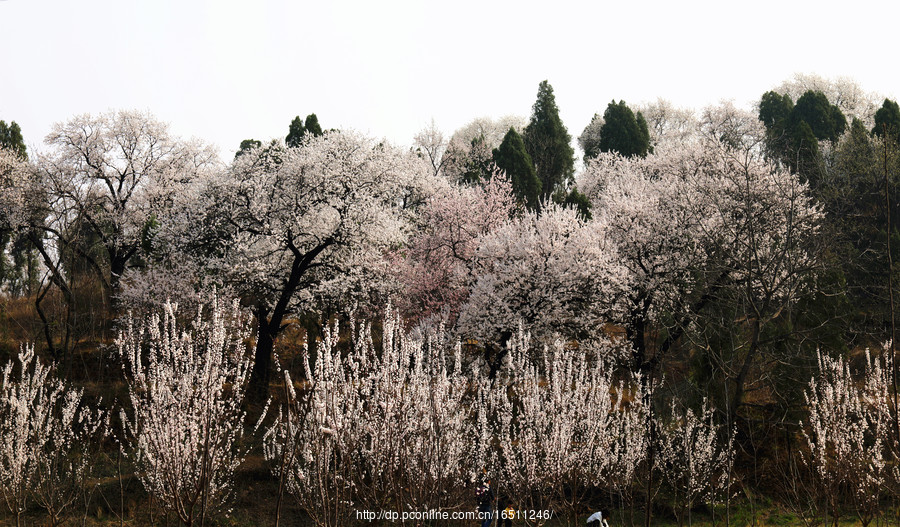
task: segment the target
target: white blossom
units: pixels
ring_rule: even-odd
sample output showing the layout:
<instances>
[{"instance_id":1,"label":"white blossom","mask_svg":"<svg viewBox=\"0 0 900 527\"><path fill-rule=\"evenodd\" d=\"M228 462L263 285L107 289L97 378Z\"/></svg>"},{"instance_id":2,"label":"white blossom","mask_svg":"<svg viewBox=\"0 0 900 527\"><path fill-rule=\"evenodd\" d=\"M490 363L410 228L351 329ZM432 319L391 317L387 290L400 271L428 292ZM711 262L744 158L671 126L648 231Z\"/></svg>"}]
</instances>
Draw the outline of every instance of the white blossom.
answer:
<instances>
[{"instance_id":1,"label":"white blossom","mask_svg":"<svg viewBox=\"0 0 900 527\"><path fill-rule=\"evenodd\" d=\"M688 511L690 522L690 511L698 501L713 504L727 492L728 470L733 453L730 442L731 434L727 443L722 440L723 427L714 423L714 411L705 399L696 415L692 409L680 410L676 402L672 401L669 414L658 420L658 450L654 461L657 468L674 492L678 508L679 525L684 523L684 512Z\"/></svg>"},{"instance_id":2,"label":"white blossom","mask_svg":"<svg viewBox=\"0 0 900 527\"><path fill-rule=\"evenodd\" d=\"M154 314L145 324L132 319L116 341L118 352L123 361L131 409L121 415L136 471L146 491L187 525L219 509L227 502L233 490L233 473L243 459L247 448L241 441L244 431L245 412L241 409L250 369L250 358L244 340L249 336L246 321L235 303L228 307L214 297L197 309L196 317L190 327L182 328L176 322L176 306L167 302L162 315Z\"/></svg>"},{"instance_id":3,"label":"white blossom","mask_svg":"<svg viewBox=\"0 0 900 527\"><path fill-rule=\"evenodd\" d=\"M599 344L594 350L570 349L561 341L539 348L536 358L528 334L521 331L510 341L507 361L492 385L482 383L482 397L488 402L481 410L481 427L487 428L498 443L497 456L487 467L498 476L511 494L526 499L537 495L541 501L527 504L533 508L555 507L574 514L585 492L594 487L619 492L631 486L636 471L646 454L645 430L647 413L642 404L643 398L639 383L632 379L614 380L612 367L603 359L615 353L605 349L611 343Z\"/></svg>"},{"instance_id":4,"label":"white blossom","mask_svg":"<svg viewBox=\"0 0 900 527\"><path fill-rule=\"evenodd\" d=\"M17 360L7 363L0 373L0 491L8 508L16 517L16 525L20 525L21 515L25 511L28 500L33 498L49 512L51 524L56 525L63 520L62 516L79 495L80 487L89 472L93 442L107 433L107 418L103 412L94 411L83 402L83 390L73 388L52 375L55 366L45 366L36 358L33 345L21 347Z\"/></svg>"},{"instance_id":5,"label":"white blossom","mask_svg":"<svg viewBox=\"0 0 900 527\"><path fill-rule=\"evenodd\" d=\"M882 358L872 356L867 349L865 356L865 367L860 381L855 380L851 374L849 361L840 357L833 358L819 351L818 356L818 374L812 378L804 395L810 416L801 425L808 449L803 458L807 465L813 468L835 523L840 513L843 490L847 487L862 523L867 525L878 512L880 493L892 476L897 477L897 468L892 475L887 454L892 402L890 372Z\"/></svg>"},{"instance_id":6,"label":"white blossom","mask_svg":"<svg viewBox=\"0 0 900 527\"><path fill-rule=\"evenodd\" d=\"M353 324L351 349L345 353L338 348L338 325L327 328L312 365L307 361L306 383L298 388L287 373L283 374L287 403L265 437L265 453L285 490L296 497L318 525L346 525L352 515L350 510L390 506L396 510L416 510L461 507L460 494L475 468L472 448L475 438L468 379L463 372L460 346L445 346L446 339L440 334L414 338L404 332L396 315L389 305L383 325L380 350L374 347L370 323Z\"/></svg>"},{"instance_id":7,"label":"white blossom","mask_svg":"<svg viewBox=\"0 0 900 527\"><path fill-rule=\"evenodd\" d=\"M617 258L616 247L599 222L583 222L574 210L548 204L541 213L529 211L479 239L469 297L461 309L457 331L465 338L473 338L483 342L503 342L502 334L513 334L521 321L526 329L538 339L552 342L554 334L587 341L602 335L602 324L610 320L618 296L627 286L628 277Z\"/></svg>"}]
</instances>

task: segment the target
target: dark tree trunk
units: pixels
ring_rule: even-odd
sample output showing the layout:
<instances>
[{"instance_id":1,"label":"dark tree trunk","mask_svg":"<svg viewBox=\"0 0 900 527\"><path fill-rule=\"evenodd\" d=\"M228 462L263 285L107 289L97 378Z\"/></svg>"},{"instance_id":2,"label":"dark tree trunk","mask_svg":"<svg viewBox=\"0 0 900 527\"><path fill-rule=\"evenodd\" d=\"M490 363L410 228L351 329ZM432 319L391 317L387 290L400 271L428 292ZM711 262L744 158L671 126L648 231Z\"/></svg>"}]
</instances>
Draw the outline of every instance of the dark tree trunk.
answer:
<instances>
[{"instance_id":1,"label":"dark tree trunk","mask_svg":"<svg viewBox=\"0 0 900 527\"><path fill-rule=\"evenodd\" d=\"M333 238L328 238L313 249L305 253L300 252L291 242L288 246L294 256L289 275L283 283L274 306L270 311L268 305L257 305L254 314L257 321L257 342L253 366L250 377L248 395L251 402L258 403L264 402L268 396L271 377L272 358L276 339L284 327L283 323L289 309L291 300L300 286L302 277L314 266L314 262L319 254L334 243Z\"/></svg>"},{"instance_id":2,"label":"dark tree trunk","mask_svg":"<svg viewBox=\"0 0 900 527\"><path fill-rule=\"evenodd\" d=\"M268 394L268 390L271 380L271 369L275 338L277 337L277 332L272 332L268 324L264 321L260 321L258 325L258 333L253 366L251 372L249 383L250 389L248 394L252 402L264 402Z\"/></svg>"}]
</instances>

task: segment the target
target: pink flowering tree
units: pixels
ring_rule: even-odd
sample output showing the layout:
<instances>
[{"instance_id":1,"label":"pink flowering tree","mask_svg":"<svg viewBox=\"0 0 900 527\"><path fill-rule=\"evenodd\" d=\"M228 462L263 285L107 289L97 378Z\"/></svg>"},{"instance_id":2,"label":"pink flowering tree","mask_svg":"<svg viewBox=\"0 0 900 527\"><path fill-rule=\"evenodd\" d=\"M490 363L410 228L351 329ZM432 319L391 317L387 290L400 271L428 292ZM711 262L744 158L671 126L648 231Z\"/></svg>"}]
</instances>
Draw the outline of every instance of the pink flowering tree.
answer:
<instances>
[{"instance_id":1,"label":"pink flowering tree","mask_svg":"<svg viewBox=\"0 0 900 527\"><path fill-rule=\"evenodd\" d=\"M482 184L470 186L440 182L419 210L415 220L417 228L405 247L396 253L392 253L402 292L397 298L397 304L408 320L414 322L435 318L452 322L456 320L461 306L469 294L469 283L479 237L494 231L506 223L514 211L514 200L509 181L500 174Z\"/></svg>"}]
</instances>

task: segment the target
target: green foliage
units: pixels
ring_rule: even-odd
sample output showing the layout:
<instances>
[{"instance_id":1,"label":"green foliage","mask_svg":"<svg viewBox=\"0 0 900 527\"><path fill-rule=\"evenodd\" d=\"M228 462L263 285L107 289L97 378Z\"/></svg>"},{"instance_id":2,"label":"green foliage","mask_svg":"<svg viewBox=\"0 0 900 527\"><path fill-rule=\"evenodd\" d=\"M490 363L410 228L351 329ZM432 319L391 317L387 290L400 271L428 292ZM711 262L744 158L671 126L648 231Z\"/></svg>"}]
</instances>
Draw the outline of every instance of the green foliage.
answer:
<instances>
[{"instance_id":1,"label":"green foliage","mask_svg":"<svg viewBox=\"0 0 900 527\"><path fill-rule=\"evenodd\" d=\"M317 116L314 113L307 116L305 123L306 132L314 136L320 136L324 134L319 124Z\"/></svg>"},{"instance_id":2,"label":"green foliage","mask_svg":"<svg viewBox=\"0 0 900 527\"><path fill-rule=\"evenodd\" d=\"M592 212L591 214L592 205L590 200L585 194L580 192L577 188L572 188L570 192L566 194L562 200L554 200L566 207L575 209L582 220L587 221L592 220Z\"/></svg>"},{"instance_id":3,"label":"green foliage","mask_svg":"<svg viewBox=\"0 0 900 527\"><path fill-rule=\"evenodd\" d=\"M816 187L824 176L824 165L817 143L824 139L836 143L847 127L846 118L837 106L831 104L822 92L809 90L802 95L795 105L788 94L782 95L770 90L763 95L760 102L759 117L766 128L766 141L769 155L779 160Z\"/></svg>"},{"instance_id":4,"label":"green foliage","mask_svg":"<svg viewBox=\"0 0 900 527\"><path fill-rule=\"evenodd\" d=\"M821 92L811 90L804 93L797 101L790 115L791 126L795 129L802 122L807 123L815 137L819 140L837 141L846 128L846 118L837 106L830 104L826 96Z\"/></svg>"},{"instance_id":5,"label":"green foliage","mask_svg":"<svg viewBox=\"0 0 900 527\"><path fill-rule=\"evenodd\" d=\"M466 159L464 167L464 171L461 178L463 182L473 185L486 180L491 177L493 170L493 160L484 136L481 135L472 139L470 145L471 145L470 154Z\"/></svg>"},{"instance_id":6,"label":"green foliage","mask_svg":"<svg viewBox=\"0 0 900 527\"><path fill-rule=\"evenodd\" d=\"M285 142L288 147L298 147L303 137L307 132L302 119L298 116L296 116L289 125L289 132L286 137Z\"/></svg>"},{"instance_id":7,"label":"green foliage","mask_svg":"<svg viewBox=\"0 0 900 527\"><path fill-rule=\"evenodd\" d=\"M900 135L900 107L896 101L885 99L883 105L875 114L875 125L872 131L873 134L880 137L890 136L897 137Z\"/></svg>"},{"instance_id":8,"label":"green foliage","mask_svg":"<svg viewBox=\"0 0 900 527\"><path fill-rule=\"evenodd\" d=\"M38 278L38 267L35 249L28 241L24 233L18 233L0 230L0 286L6 285L8 291L15 297L33 290ZM0 149L11 151L22 160L28 160L26 145L19 125L14 120L8 124L0 119Z\"/></svg>"},{"instance_id":9,"label":"green foliage","mask_svg":"<svg viewBox=\"0 0 900 527\"><path fill-rule=\"evenodd\" d=\"M250 150L261 147L262 144L261 141L253 139L244 139L240 144L239 150L235 153L235 159L246 153Z\"/></svg>"},{"instance_id":10,"label":"green foliage","mask_svg":"<svg viewBox=\"0 0 900 527\"><path fill-rule=\"evenodd\" d=\"M0 285L5 285L9 293L14 297L29 295L36 291L39 280L40 265L37 250L27 236L23 233L0 232ZM4 246L8 250L3 250Z\"/></svg>"},{"instance_id":11,"label":"green foliage","mask_svg":"<svg viewBox=\"0 0 900 527\"><path fill-rule=\"evenodd\" d=\"M854 119L848 132L843 136L835 147L833 163L827 167L826 177L814 191L826 215L825 233L830 245L830 266L841 273L845 281L844 294L847 298L848 307L839 321L832 322L845 332L848 341L856 341L865 346L873 346L886 339L890 324L888 278L889 272L887 246L890 235L892 255L895 261L900 257L900 234L896 226L900 213L900 155L895 141L877 136L872 136L861 121ZM886 202L890 204L890 211L892 228L888 229ZM894 281L900 280L900 274L895 266Z\"/></svg>"},{"instance_id":12,"label":"green foliage","mask_svg":"<svg viewBox=\"0 0 900 527\"><path fill-rule=\"evenodd\" d=\"M298 115L294 118L289 126L289 132L286 137L285 142L288 147L295 147L299 146L304 136L307 134L314 136L320 136L324 134L315 113L307 115L305 123Z\"/></svg>"},{"instance_id":13,"label":"green foliage","mask_svg":"<svg viewBox=\"0 0 900 527\"><path fill-rule=\"evenodd\" d=\"M510 128L499 147L493 150L493 160L497 167L505 172L511 183L513 191L519 201L524 202L527 207L533 210L539 207L541 191L541 182L538 178L531 158L526 150L525 145L521 137L514 128Z\"/></svg>"},{"instance_id":14,"label":"green foliage","mask_svg":"<svg viewBox=\"0 0 900 527\"><path fill-rule=\"evenodd\" d=\"M26 146L19 125L13 120L9 125L4 121L0 119L0 148L11 150L23 159L27 159L27 155Z\"/></svg>"},{"instance_id":15,"label":"green foliage","mask_svg":"<svg viewBox=\"0 0 900 527\"><path fill-rule=\"evenodd\" d=\"M822 169L817 137L809 124L805 121L799 121L799 123L791 128L790 143L792 148L789 153L790 157L786 160L789 167L795 172L814 185L821 179Z\"/></svg>"},{"instance_id":16,"label":"green foliage","mask_svg":"<svg viewBox=\"0 0 900 527\"><path fill-rule=\"evenodd\" d=\"M770 90L763 95L760 103L759 118L764 124L767 130L777 129L779 128L783 130L793 108L793 102L788 94L782 95Z\"/></svg>"},{"instance_id":17,"label":"green foliage","mask_svg":"<svg viewBox=\"0 0 900 527\"><path fill-rule=\"evenodd\" d=\"M791 141L788 131L788 125L793 106L793 102L788 94L782 95L770 90L763 95L760 103L759 118L763 123L766 129L766 144L770 155L777 159L789 159L791 155Z\"/></svg>"},{"instance_id":18,"label":"green foliage","mask_svg":"<svg viewBox=\"0 0 900 527\"><path fill-rule=\"evenodd\" d=\"M636 156L645 157L650 150L650 136L646 121L640 111L636 115L621 99L618 104L613 100L608 106L603 117L605 121L600 131L599 151L604 152L617 152L623 156L630 157Z\"/></svg>"},{"instance_id":19,"label":"green foliage","mask_svg":"<svg viewBox=\"0 0 900 527\"><path fill-rule=\"evenodd\" d=\"M546 80L540 83L536 101L533 106L531 118L523 133L524 144L535 165L537 175L541 182L541 198L548 198L558 190L567 188L573 179L574 171L574 150L571 144L571 138L560 118L552 88Z\"/></svg>"}]
</instances>

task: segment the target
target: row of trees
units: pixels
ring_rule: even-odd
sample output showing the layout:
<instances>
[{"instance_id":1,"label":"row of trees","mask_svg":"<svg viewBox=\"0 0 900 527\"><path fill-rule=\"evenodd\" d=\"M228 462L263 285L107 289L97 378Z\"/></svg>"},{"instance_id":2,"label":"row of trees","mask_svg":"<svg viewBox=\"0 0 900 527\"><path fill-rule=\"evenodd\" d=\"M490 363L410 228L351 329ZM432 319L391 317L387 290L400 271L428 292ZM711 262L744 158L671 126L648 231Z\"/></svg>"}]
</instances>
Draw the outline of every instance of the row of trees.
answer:
<instances>
[{"instance_id":1,"label":"row of trees","mask_svg":"<svg viewBox=\"0 0 900 527\"><path fill-rule=\"evenodd\" d=\"M805 416L802 392L817 366L816 348L835 356L889 339L892 333L893 227L898 151L894 129L895 103L863 105L847 86L822 87L802 78L747 112L724 102L695 114L660 101L634 110L615 102L581 134L585 166L575 178L574 152L548 83L541 83L531 119L477 120L447 139L433 126L418 135L414 149L399 148L348 131L322 130L315 115L293 121L286 142L247 141L229 164L221 163L207 146L171 137L164 124L131 111L79 117L57 126L47 138L48 151L25 158L14 147L0 150L0 232L16 269L5 290L32 295L43 338L52 357L67 360L84 338L84 297L99 290L107 311L97 322L103 333L130 310L158 309L167 297L189 309L213 289L237 298L253 319L249 396L262 403L273 384L277 351L288 327L301 327L313 361L331 345L322 329L328 320L376 316L391 297L405 322L422 336L443 327L450 341L463 341L465 362L482 359L488 381L501 382L522 328L540 350L561 338L567 348L597 354L619 381L627 378L649 423L668 412L673 397L730 432L741 484L754 487L765 476L750 462L796 446L803 438L791 424ZM662 428L647 426L645 466L663 463ZM662 472L648 470L640 494L648 511ZM807 129L815 136L815 157L807 157L812 140L792 141ZM45 308L53 297L61 302L55 310ZM505 432L494 428L490 443Z\"/></svg>"}]
</instances>

